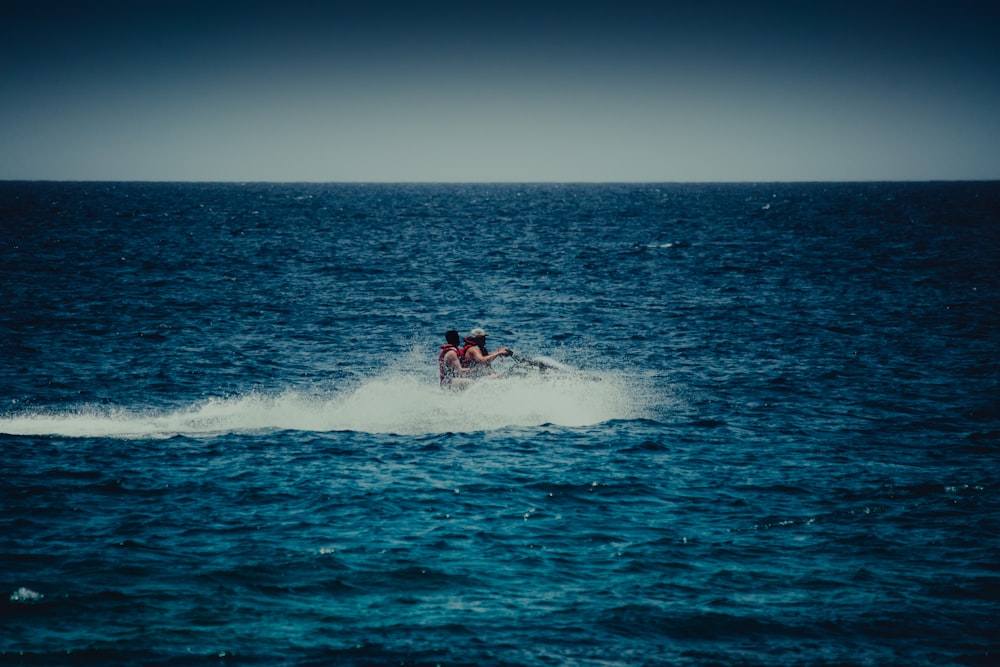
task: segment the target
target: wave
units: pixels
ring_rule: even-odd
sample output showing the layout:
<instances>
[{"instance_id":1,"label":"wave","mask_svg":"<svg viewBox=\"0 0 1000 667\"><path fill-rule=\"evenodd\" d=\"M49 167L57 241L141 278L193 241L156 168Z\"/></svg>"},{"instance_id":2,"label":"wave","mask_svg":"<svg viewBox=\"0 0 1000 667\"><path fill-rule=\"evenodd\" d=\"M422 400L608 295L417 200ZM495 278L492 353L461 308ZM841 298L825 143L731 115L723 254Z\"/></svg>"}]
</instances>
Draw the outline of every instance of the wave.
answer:
<instances>
[{"instance_id":1,"label":"wave","mask_svg":"<svg viewBox=\"0 0 1000 667\"><path fill-rule=\"evenodd\" d=\"M549 424L572 427L582 427L620 419L640 419L648 416L640 392L622 373L591 376L560 374L482 380L461 393L440 390L436 378L396 371L360 381L357 385L338 391L303 391L291 389L275 394L254 393L205 400L177 410L163 411L86 404L66 410L41 410L0 418L0 432L8 435L134 438L166 438L178 436L205 436L240 432L311 431L315 432L352 431L376 434L420 435L453 432L470 432Z\"/></svg>"}]
</instances>

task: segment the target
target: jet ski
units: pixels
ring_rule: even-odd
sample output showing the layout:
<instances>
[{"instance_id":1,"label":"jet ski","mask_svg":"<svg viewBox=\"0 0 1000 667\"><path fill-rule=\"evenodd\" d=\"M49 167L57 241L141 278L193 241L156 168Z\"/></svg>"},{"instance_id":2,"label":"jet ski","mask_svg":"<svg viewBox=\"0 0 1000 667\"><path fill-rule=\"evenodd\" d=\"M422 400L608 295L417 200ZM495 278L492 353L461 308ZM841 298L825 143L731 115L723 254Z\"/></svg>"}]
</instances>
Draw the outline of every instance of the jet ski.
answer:
<instances>
[{"instance_id":1,"label":"jet ski","mask_svg":"<svg viewBox=\"0 0 1000 667\"><path fill-rule=\"evenodd\" d=\"M504 369L503 375L508 377L545 376L570 376L579 377L590 380L599 380L600 378L582 374L578 369L546 356L529 356L512 352L506 359L514 363ZM493 368L496 369L496 363Z\"/></svg>"}]
</instances>

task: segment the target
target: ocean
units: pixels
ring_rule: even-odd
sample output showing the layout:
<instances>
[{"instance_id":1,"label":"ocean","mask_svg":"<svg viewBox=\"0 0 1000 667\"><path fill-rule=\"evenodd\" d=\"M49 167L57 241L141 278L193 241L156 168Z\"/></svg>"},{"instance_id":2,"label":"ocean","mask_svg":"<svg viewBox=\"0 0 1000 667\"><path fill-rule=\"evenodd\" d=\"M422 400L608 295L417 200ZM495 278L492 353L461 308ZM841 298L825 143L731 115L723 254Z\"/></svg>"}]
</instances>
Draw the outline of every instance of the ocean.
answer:
<instances>
[{"instance_id":1,"label":"ocean","mask_svg":"<svg viewBox=\"0 0 1000 667\"><path fill-rule=\"evenodd\" d=\"M479 665L483 666L736 665L999 665L1000 637L1000 183L602 184L280 184L4 182L0 192L0 663L16 665ZM496 374L459 393L439 388L437 358L446 330L487 329L487 345L559 367L544 372L512 357L493 362Z\"/></svg>"}]
</instances>

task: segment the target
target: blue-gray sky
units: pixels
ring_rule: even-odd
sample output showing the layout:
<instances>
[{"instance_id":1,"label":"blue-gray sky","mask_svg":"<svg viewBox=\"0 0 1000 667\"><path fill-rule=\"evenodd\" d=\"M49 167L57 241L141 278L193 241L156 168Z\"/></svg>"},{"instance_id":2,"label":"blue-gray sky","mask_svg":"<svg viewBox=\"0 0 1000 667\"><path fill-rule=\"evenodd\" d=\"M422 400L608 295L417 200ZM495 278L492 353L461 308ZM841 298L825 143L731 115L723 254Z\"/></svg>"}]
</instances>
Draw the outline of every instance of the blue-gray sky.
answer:
<instances>
[{"instance_id":1,"label":"blue-gray sky","mask_svg":"<svg viewBox=\"0 0 1000 667\"><path fill-rule=\"evenodd\" d=\"M148 0L116 1L0 0L0 179L294 181L745 181L1000 179L1000 13L993 2L960 0L932 4L894 1L642 2L436 2Z\"/></svg>"}]
</instances>

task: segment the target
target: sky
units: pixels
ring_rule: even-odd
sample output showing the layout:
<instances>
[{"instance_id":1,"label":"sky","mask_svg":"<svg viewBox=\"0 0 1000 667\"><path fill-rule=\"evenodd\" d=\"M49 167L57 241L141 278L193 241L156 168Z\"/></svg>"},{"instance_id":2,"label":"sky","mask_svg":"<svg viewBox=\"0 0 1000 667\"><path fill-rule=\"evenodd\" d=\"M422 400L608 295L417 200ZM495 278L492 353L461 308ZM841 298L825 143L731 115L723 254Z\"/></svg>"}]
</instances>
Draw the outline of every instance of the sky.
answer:
<instances>
[{"instance_id":1,"label":"sky","mask_svg":"<svg viewBox=\"0 0 1000 667\"><path fill-rule=\"evenodd\" d=\"M415 182L725 182L1000 179L1000 5L991 1L772 1L548 2L469 0L462 2L143 0L0 0L0 180Z\"/></svg>"}]
</instances>

